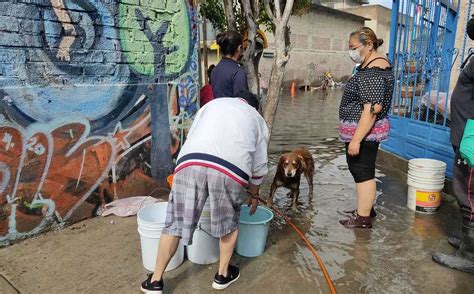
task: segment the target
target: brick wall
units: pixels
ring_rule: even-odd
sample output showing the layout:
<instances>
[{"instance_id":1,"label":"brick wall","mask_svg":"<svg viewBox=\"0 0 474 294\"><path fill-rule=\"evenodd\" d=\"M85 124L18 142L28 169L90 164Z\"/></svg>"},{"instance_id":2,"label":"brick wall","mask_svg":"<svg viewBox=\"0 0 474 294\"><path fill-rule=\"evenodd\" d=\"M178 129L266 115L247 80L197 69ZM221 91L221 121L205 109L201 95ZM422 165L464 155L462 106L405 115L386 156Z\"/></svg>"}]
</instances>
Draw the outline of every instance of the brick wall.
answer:
<instances>
[{"instance_id":1,"label":"brick wall","mask_svg":"<svg viewBox=\"0 0 474 294\"><path fill-rule=\"evenodd\" d=\"M141 0L30 0L16 1L0 1L0 244L34 235L53 226L61 226L80 219L96 215L106 202L129 196L156 194L157 188L166 186L164 179L172 169L172 157L177 155L185 131L197 109L198 80L197 51L198 39L195 22L195 11L186 0L145 1Z\"/></svg>"}]
</instances>

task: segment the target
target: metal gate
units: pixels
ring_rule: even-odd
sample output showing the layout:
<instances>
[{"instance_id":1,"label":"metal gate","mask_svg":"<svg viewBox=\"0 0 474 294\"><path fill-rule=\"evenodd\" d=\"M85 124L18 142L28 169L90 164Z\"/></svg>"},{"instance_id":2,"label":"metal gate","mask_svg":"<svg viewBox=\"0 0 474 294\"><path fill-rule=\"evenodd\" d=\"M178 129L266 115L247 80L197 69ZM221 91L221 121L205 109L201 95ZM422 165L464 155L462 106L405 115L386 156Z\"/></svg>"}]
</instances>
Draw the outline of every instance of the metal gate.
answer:
<instances>
[{"instance_id":1,"label":"metal gate","mask_svg":"<svg viewBox=\"0 0 474 294\"><path fill-rule=\"evenodd\" d=\"M381 145L383 149L407 159L423 157L437 159L448 163L447 175L452 176L453 151L449 139L450 131L449 127L450 123L449 115L450 77L454 59L462 51L454 48L459 8L459 0L393 0L389 59L393 63L396 82L392 106L391 120L392 128L390 132L388 141Z\"/></svg>"}]
</instances>

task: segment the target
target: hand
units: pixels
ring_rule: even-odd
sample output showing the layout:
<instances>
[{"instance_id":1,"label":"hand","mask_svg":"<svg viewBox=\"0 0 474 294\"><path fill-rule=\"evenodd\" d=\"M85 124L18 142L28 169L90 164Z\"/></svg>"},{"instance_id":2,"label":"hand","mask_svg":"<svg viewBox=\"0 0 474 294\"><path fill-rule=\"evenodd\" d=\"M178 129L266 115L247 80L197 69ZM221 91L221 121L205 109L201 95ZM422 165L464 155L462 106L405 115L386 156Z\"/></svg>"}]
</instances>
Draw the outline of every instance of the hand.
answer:
<instances>
[{"instance_id":1,"label":"hand","mask_svg":"<svg viewBox=\"0 0 474 294\"><path fill-rule=\"evenodd\" d=\"M252 195L258 195L259 193L259 186L249 183L249 185L247 189L247 192Z\"/></svg>"},{"instance_id":2,"label":"hand","mask_svg":"<svg viewBox=\"0 0 474 294\"><path fill-rule=\"evenodd\" d=\"M251 206L251 208L249 212L249 215L253 215L256 211L259 201L259 186L255 185L254 185L250 183L248 188L247 189L247 194L249 195L250 199L249 206Z\"/></svg>"},{"instance_id":3,"label":"hand","mask_svg":"<svg viewBox=\"0 0 474 294\"><path fill-rule=\"evenodd\" d=\"M354 156L354 157L359 155L360 149L360 143L355 141L351 141L349 144L348 149L348 153L350 156Z\"/></svg>"},{"instance_id":4,"label":"hand","mask_svg":"<svg viewBox=\"0 0 474 294\"><path fill-rule=\"evenodd\" d=\"M253 215L256 211L258 206L259 200L256 198L251 198L251 204L249 206L251 207L249 213L249 215Z\"/></svg>"}]
</instances>

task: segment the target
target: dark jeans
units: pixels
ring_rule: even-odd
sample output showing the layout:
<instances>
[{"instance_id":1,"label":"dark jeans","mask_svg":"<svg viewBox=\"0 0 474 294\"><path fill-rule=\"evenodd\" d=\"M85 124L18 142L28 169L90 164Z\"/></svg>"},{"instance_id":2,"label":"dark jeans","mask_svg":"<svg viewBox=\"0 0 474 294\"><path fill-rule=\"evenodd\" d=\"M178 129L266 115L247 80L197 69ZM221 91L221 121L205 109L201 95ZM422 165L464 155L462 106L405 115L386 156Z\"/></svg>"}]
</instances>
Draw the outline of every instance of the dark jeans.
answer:
<instances>
[{"instance_id":1,"label":"dark jeans","mask_svg":"<svg viewBox=\"0 0 474 294\"><path fill-rule=\"evenodd\" d=\"M348 153L348 147L349 143L346 143L346 158L349 169L356 183L360 183L365 182L371 180L375 178L375 166L379 144L378 142L362 141L360 145L360 150L358 156L350 156Z\"/></svg>"},{"instance_id":2,"label":"dark jeans","mask_svg":"<svg viewBox=\"0 0 474 294\"><path fill-rule=\"evenodd\" d=\"M471 168L461 157L458 148L453 146L455 152L455 156L453 172L453 191L461 210L462 216L470 221L474 221L474 168Z\"/></svg>"}]
</instances>

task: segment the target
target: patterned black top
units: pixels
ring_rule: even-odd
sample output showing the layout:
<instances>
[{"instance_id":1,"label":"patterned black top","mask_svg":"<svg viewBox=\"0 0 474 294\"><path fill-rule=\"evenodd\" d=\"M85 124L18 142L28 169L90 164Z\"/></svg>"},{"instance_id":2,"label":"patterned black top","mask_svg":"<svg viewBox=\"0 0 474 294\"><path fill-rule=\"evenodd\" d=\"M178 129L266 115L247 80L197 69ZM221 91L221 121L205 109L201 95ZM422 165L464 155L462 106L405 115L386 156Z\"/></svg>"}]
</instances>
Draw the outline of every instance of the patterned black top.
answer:
<instances>
[{"instance_id":1,"label":"patterned black top","mask_svg":"<svg viewBox=\"0 0 474 294\"><path fill-rule=\"evenodd\" d=\"M344 142L350 142L356 130L363 111L364 104L378 104L382 105L382 110L377 115L375 124L371 130L364 139L364 141L372 141L381 142L387 138L390 127L388 116L394 89L394 75L391 67L384 69L377 67L366 68L359 68L357 73L348 81L344 91L339 110L339 120L340 140Z\"/></svg>"}]
</instances>

